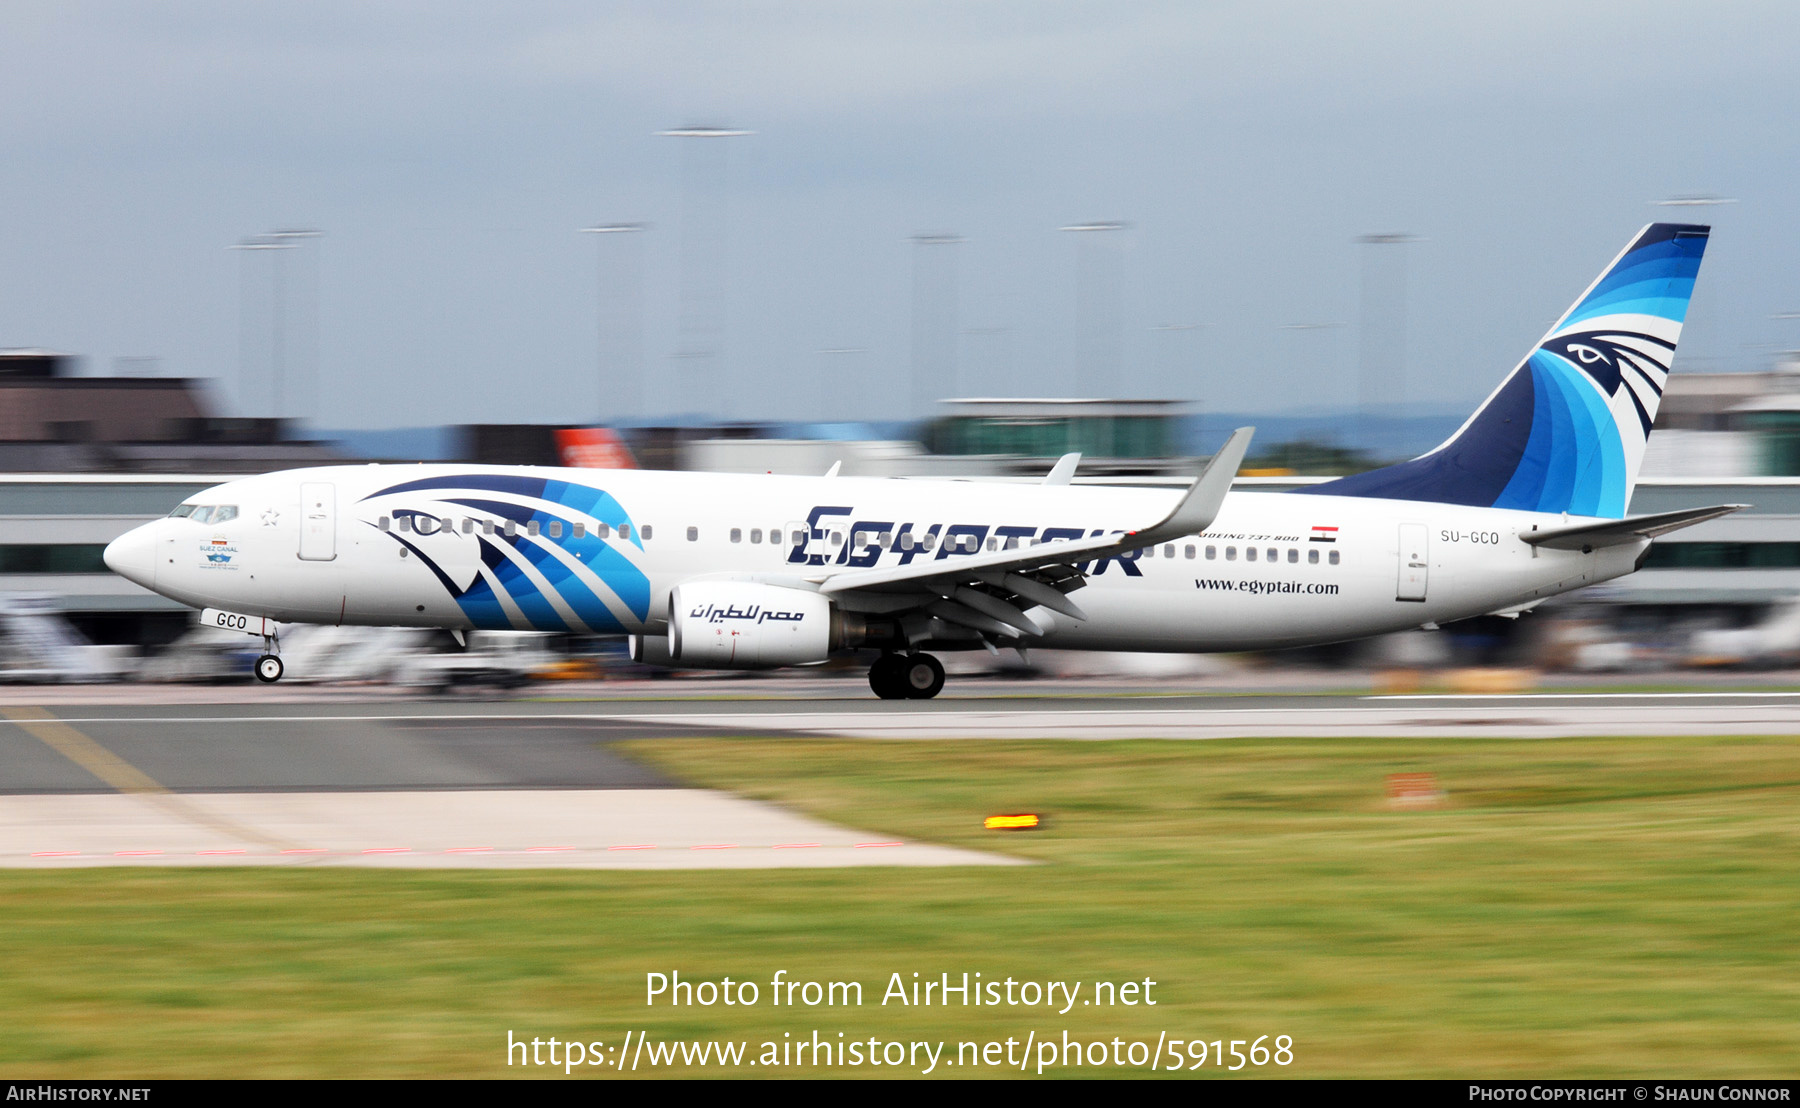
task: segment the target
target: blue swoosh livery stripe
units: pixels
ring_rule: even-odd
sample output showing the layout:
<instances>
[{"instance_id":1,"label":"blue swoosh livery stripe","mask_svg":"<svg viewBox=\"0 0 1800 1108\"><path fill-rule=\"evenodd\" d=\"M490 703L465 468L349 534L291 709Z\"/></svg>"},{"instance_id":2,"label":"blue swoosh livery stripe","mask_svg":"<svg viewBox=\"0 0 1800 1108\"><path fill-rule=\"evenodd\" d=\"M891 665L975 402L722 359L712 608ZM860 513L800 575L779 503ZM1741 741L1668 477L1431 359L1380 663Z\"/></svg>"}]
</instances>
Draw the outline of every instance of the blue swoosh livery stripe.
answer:
<instances>
[{"instance_id":1,"label":"blue swoosh livery stripe","mask_svg":"<svg viewBox=\"0 0 1800 1108\"><path fill-rule=\"evenodd\" d=\"M550 543L560 547L591 570L640 624L649 615L650 583L644 572L613 544L627 541L642 550L641 534L617 500L603 490L571 482L505 474L477 473L424 478L384 488L363 499L409 493L488 492L559 504L616 530L630 527L630 540L602 540L587 529L582 538L574 538L574 520L530 505L482 497L440 495L432 498L520 524L519 535L479 536L485 572L462 592L433 561L420 554L477 629L513 629L515 625L493 587L495 583L534 629L546 631L573 630L538 584L500 548L506 543L542 576L551 590L583 624L597 632L622 632L629 629L570 565L547 548ZM562 537L550 538L548 523L561 524ZM538 536L528 535L532 522L538 523ZM393 536L418 554L418 547Z\"/></svg>"},{"instance_id":2,"label":"blue swoosh livery stripe","mask_svg":"<svg viewBox=\"0 0 1800 1108\"><path fill-rule=\"evenodd\" d=\"M1642 453L1689 305L1710 229L1701 226L1655 223L1646 228L1462 429L1434 451L1413 460L1295 491L1310 494L1411 500L1621 518L1627 510Z\"/></svg>"}]
</instances>

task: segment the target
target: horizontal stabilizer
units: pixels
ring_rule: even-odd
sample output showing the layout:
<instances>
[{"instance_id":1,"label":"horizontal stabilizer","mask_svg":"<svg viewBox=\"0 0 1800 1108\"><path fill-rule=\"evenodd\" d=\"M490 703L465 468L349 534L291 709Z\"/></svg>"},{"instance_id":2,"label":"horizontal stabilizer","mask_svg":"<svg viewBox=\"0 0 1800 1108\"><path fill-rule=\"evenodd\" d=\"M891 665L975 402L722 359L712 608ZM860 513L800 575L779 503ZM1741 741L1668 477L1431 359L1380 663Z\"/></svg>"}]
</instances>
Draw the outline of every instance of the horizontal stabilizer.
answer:
<instances>
[{"instance_id":1,"label":"horizontal stabilizer","mask_svg":"<svg viewBox=\"0 0 1800 1108\"><path fill-rule=\"evenodd\" d=\"M1676 511L1525 533L1518 536L1526 543L1547 548L1568 550L1597 548L1624 544L1644 538L1651 538L1742 510L1750 505L1731 504Z\"/></svg>"}]
</instances>

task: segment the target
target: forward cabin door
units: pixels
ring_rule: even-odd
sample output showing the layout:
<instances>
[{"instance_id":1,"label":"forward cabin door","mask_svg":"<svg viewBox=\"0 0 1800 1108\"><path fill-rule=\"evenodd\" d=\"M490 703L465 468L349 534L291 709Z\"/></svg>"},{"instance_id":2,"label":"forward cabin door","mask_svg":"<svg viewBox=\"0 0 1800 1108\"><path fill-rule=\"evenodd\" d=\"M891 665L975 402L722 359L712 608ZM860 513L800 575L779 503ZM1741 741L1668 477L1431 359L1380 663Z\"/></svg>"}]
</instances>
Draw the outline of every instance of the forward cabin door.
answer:
<instances>
[{"instance_id":1,"label":"forward cabin door","mask_svg":"<svg viewBox=\"0 0 1800 1108\"><path fill-rule=\"evenodd\" d=\"M302 515L300 528L298 558L318 562L335 560L335 485L323 482L308 482L301 485Z\"/></svg>"},{"instance_id":2,"label":"forward cabin door","mask_svg":"<svg viewBox=\"0 0 1800 1108\"><path fill-rule=\"evenodd\" d=\"M1428 576L1428 527L1418 523L1404 523L1399 525L1399 547L1397 593L1396 599L1402 601L1423 602L1427 599Z\"/></svg>"}]
</instances>

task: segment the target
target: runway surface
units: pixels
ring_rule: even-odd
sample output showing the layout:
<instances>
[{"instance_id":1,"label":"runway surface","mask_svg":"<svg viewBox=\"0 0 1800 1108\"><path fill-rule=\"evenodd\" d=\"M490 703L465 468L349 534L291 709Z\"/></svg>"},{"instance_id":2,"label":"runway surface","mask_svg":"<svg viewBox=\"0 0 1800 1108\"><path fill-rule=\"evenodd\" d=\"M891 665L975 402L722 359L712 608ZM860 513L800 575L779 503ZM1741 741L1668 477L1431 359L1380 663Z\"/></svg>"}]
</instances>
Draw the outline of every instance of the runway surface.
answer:
<instances>
[{"instance_id":1,"label":"runway surface","mask_svg":"<svg viewBox=\"0 0 1800 1108\"><path fill-rule=\"evenodd\" d=\"M742 798L684 787L618 751L618 740L750 735L868 739L1159 739L1433 737L1538 738L1611 735L1794 734L1800 727L1800 691L1714 688L1656 692L1551 692L1479 695L1265 694L1207 695L1091 683L1038 685L1033 696L995 685L975 686L930 702L881 702L848 681L598 689L579 700L466 702L303 692L273 703L257 689L135 690L137 703L121 702L116 688L33 698L18 688L0 698L0 865L254 864L464 867L556 866L601 868L995 864L1009 859L835 827ZM177 703L200 691L211 703Z\"/></svg>"},{"instance_id":2,"label":"runway surface","mask_svg":"<svg viewBox=\"0 0 1800 1108\"><path fill-rule=\"evenodd\" d=\"M342 865L423 868L737 868L1018 864L1008 857L919 843L830 824L729 794L685 787L610 749L617 738L714 733L673 723L457 714L450 711L285 714L289 709L111 710L103 716L25 706L0 707L0 865L39 868L103 865Z\"/></svg>"}]
</instances>

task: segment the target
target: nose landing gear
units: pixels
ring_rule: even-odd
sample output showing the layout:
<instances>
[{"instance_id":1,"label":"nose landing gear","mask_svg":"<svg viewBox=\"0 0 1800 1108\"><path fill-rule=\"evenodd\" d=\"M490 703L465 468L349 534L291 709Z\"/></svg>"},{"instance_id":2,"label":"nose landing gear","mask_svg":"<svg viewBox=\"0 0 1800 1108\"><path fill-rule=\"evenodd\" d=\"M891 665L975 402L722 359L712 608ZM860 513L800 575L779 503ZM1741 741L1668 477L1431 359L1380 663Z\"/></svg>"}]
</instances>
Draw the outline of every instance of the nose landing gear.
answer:
<instances>
[{"instance_id":1,"label":"nose landing gear","mask_svg":"<svg viewBox=\"0 0 1800 1108\"><path fill-rule=\"evenodd\" d=\"M278 636L271 634L264 634L263 641L265 653L257 658L252 669L257 680L262 683L273 683L280 680L284 672L284 666L278 654L279 650ZM270 625L265 620L265 627Z\"/></svg>"},{"instance_id":2,"label":"nose landing gear","mask_svg":"<svg viewBox=\"0 0 1800 1108\"><path fill-rule=\"evenodd\" d=\"M869 678L871 689L882 699L929 699L935 697L943 688L945 677L942 665L930 654L917 653L909 655L883 654L871 667Z\"/></svg>"}]
</instances>

